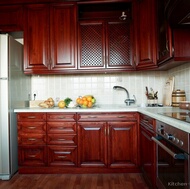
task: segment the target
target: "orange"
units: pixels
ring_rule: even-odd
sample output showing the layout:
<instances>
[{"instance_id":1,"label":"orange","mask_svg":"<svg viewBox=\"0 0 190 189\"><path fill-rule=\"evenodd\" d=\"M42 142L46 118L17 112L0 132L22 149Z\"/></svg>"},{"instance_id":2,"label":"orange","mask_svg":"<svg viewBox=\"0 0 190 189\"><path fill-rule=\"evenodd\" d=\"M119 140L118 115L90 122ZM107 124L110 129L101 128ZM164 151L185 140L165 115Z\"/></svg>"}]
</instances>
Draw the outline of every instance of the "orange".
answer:
<instances>
[{"instance_id":1,"label":"orange","mask_svg":"<svg viewBox=\"0 0 190 189\"><path fill-rule=\"evenodd\" d=\"M79 104L81 99L79 96L76 100L76 103Z\"/></svg>"},{"instance_id":2,"label":"orange","mask_svg":"<svg viewBox=\"0 0 190 189\"><path fill-rule=\"evenodd\" d=\"M90 96L88 96L87 99L90 103L92 101L92 97Z\"/></svg>"},{"instance_id":3,"label":"orange","mask_svg":"<svg viewBox=\"0 0 190 189\"><path fill-rule=\"evenodd\" d=\"M93 102L88 102L88 103L87 107L90 108L91 108L93 104L91 103Z\"/></svg>"},{"instance_id":4,"label":"orange","mask_svg":"<svg viewBox=\"0 0 190 189\"><path fill-rule=\"evenodd\" d=\"M84 101L87 100L86 97L82 97L83 102Z\"/></svg>"},{"instance_id":5,"label":"orange","mask_svg":"<svg viewBox=\"0 0 190 189\"><path fill-rule=\"evenodd\" d=\"M82 105L83 105L83 101L84 100L80 99L79 104Z\"/></svg>"},{"instance_id":6,"label":"orange","mask_svg":"<svg viewBox=\"0 0 190 189\"><path fill-rule=\"evenodd\" d=\"M86 106L88 105L88 101L87 100L83 100L83 105Z\"/></svg>"}]
</instances>

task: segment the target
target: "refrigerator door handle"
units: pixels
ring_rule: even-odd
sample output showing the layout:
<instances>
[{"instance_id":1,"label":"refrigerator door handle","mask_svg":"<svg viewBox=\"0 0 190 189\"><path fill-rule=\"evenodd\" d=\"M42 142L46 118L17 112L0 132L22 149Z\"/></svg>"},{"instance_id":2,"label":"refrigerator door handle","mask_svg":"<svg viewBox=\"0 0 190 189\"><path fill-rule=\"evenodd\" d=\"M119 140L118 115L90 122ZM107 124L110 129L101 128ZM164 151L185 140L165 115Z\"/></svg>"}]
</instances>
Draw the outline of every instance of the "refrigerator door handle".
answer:
<instances>
[{"instance_id":1,"label":"refrigerator door handle","mask_svg":"<svg viewBox=\"0 0 190 189\"><path fill-rule=\"evenodd\" d=\"M4 77L0 77L0 80L8 80L8 78Z\"/></svg>"}]
</instances>

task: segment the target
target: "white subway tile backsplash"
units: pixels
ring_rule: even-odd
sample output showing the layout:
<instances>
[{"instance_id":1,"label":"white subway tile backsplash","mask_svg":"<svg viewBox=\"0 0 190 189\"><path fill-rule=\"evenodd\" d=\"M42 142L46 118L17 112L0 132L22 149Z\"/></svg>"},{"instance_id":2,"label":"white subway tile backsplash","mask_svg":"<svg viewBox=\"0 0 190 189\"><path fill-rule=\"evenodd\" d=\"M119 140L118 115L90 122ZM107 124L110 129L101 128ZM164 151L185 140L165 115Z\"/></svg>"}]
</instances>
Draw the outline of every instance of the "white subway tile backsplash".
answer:
<instances>
[{"instance_id":1,"label":"white subway tile backsplash","mask_svg":"<svg viewBox=\"0 0 190 189\"><path fill-rule=\"evenodd\" d=\"M131 98L135 95L137 100L137 104L146 103L145 86L149 88L152 87L154 91L158 91L158 102L162 104L163 96L163 92L164 86L166 79L170 76L175 76L175 89L185 90L186 94L187 100L190 100L190 63L172 69L168 71L153 71L131 72L127 73L105 74L100 74L78 75L50 75L32 76L32 91L38 91L37 99L42 100L52 96L55 100L57 96L62 99L69 97L75 100L78 96L82 96L87 94L91 94L95 96L98 104L124 104L124 101L127 97L125 91L119 90L117 91L113 90L113 86L118 85L125 87L129 92Z\"/></svg>"}]
</instances>

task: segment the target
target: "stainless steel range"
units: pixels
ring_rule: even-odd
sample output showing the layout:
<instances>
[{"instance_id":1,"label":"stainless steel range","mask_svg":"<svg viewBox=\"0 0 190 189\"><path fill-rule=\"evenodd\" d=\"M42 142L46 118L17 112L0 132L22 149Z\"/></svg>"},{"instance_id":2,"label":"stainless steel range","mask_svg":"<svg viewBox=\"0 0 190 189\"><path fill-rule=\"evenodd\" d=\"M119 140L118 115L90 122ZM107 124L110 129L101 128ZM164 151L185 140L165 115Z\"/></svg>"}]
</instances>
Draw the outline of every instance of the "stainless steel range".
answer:
<instances>
[{"instance_id":1,"label":"stainless steel range","mask_svg":"<svg viewBox=\"0 0 190 189\"><path fill-rule=\"evenodd\" d=\"M158 189L166 189L170 188L182 189L182 188L186 189L190 189L190 168L189 145L189 140L190 136L189 133L188 133L177 128L162 122L158 121L157 122L157 127L156 131L157 135L156 137L152 137L152 140L156 143L157 147L157 177L156 182ZM178 112L176 113L164 113L163 115L167 116L184 121L188 122L190 121L189 116L189 114L182 114Z\"/></svg>"}]
</instances>

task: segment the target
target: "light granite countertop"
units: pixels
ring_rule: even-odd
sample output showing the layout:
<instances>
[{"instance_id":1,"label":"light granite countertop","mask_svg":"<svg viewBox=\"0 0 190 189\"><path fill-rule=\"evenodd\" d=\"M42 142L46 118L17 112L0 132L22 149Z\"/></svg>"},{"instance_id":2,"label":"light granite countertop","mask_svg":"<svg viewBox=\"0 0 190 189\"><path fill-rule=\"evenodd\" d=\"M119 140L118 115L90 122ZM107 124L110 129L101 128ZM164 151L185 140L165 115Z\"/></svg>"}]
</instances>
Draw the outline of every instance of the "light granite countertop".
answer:
<instances>
[{"instance_id":1,"label":"light granite countertop","mask_svg":"<svg viewBox=\"0 0 190 189\"><path fill-rule=\"evenodd\" d=\"M69 113L74 112L78 113L87 112L92 112L96 113L100 112L138 112L144 114L153 118L160 121L164 122L173 126L174 127L178 128L187 132L190 133L190 123L189 123L172 118L167 117L163 115L161 115L161 113L172 112L187 112L187 110L183 110L175 107L141 107L135 106L117 105L98 105L94 107L89 109L77 108L67 108L61 109L57 107L47 109L39 107L35 107L29 108L31 107L23 108L18 108L14 109L15 114L16 113L23 112L62 112Z\"/></svg>"}]
</instances>

